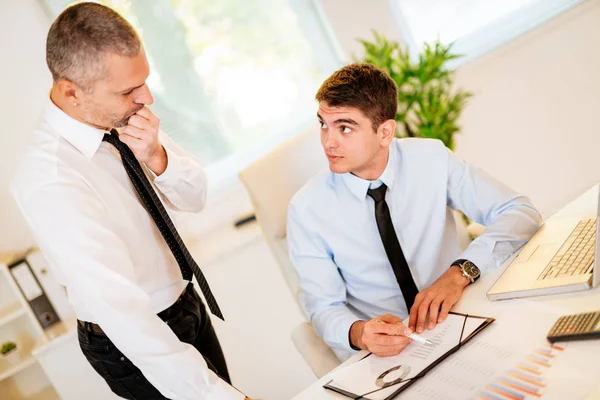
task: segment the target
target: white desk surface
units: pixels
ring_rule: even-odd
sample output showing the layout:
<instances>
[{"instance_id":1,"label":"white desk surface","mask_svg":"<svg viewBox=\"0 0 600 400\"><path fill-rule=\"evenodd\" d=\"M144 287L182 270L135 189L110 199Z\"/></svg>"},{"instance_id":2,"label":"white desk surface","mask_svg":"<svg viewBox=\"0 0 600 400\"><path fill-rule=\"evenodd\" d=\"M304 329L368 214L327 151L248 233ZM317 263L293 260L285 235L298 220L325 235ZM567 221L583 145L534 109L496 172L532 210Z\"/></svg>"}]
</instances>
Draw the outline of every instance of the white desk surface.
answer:
<instances>
[{"instance_id":1,"label":"white desk surface","mask_svg":"<svg viewBox=\"0 0 600 400\"><path fill-rule=\"evenodd\" d=\"M516 254L497 269L481 277L476 284L466 288L460 301L453 307L453 311L468 313L474 315L486 315L496 302L490 302L486 296L487 292L515 256ZM539 302L565 309L565 313L571 313L600 310L600 286L589 290L564 294L528 298L528 300ZM553 215L550 219L574 216L584 213L595 213L598 199L598 184L594 186ZM339 400L348 398L321 387L331 379L326 375L293 398L292 400ZM591 395L588 399L600 399L600 386L598 391ZM600 346L600 341L591 341L586 344L592 346ZM355 361L356 356L343 363L340 368ZM504 304L514 300L502 300ZM589 373L598 373L596 370Z\"/></svg>"}]
</instances>

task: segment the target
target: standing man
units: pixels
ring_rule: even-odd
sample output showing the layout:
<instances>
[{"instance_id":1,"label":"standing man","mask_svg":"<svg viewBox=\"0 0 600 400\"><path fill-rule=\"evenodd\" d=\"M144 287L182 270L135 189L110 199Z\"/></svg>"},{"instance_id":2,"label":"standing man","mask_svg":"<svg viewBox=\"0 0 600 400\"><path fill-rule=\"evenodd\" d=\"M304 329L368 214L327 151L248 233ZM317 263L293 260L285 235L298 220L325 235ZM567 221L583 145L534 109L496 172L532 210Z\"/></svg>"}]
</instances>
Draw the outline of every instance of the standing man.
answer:
<instances>
[{"instance_id":1,"label":"standing man","mask_svg":"<svg viewBox=\"0 0 600 400\"><path fill-rule=\"evenodd\" d=\"M331 170L314 177L292 199L288 214L288 240L291 259L299 275L301 289L300 300L318 335L343 359L353 350L366 349L380 356L392 356L400 353L410 342L406 337L414 331L420 333L444 321L450 309L460 298L465 287L502 262L534 234L541 220L540 215L527 198L518 194L480 170L459 159L438 140L420 139L395 139L398 94L395 82L383 71L369 64L353 64L338 70L323 83L316 96L319 106L317 115L321 126L321 142ZM485 232L461 252L458 246L456 227L452 213L453 209L462 211L471 219L486 226ZM400 322L410 314L409 328Z\"/></svg>"},{"instance_id":2,"label":"standing man","mask_svg":"<svg viewBox=\"0 0 600 400\"><path fill-rule=\"evenodd\" d=\"M51 26L47 39L47 63L54 79L46 112L12 184L12 193L32 230L39 246L51 264L59 282L65 286L78 319L78 336L83 354L116 394L126 399L245 399L244 395L231 386L224 356L204 305L190 281L195 275L211 313L223 318L206 280L177 233L167 210L197 212L204 207L206 195L206 175L196 160L172 142L159 128L159 119L148 107L154 99L146 84L149 66L140 38L128 22L111 9L95 3L80 3L63 11Z\"/></svg>"}]
</instances>

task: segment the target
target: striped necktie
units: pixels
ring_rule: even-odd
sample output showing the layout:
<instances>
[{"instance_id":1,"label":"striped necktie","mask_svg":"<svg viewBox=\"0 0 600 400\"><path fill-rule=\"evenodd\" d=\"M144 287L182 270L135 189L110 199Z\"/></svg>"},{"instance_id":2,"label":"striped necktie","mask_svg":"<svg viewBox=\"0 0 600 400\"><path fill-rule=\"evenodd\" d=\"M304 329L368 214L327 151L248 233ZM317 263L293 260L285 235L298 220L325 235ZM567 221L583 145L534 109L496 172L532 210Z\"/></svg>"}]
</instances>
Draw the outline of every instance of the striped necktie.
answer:
<instances>
[{"instance_id":1,"label":"striped necktie","mask_svg":"<svg viewBox=\"0 0 600 400\"><path fill-rule=\"evenodd\" d=\"M117 131L113 128L110 134L105 134L103 140L113 145L120 153L123 165L139 196L142 202L154 221L167 244L174 256L179 266L184 280L191 281L193 275L195 276L211 312L220 319L224 320L222 313L203 273L192 257L182 240L166 210L144 172L140 164L129 147L119 139Z\"/></svg>"}]
</instances>

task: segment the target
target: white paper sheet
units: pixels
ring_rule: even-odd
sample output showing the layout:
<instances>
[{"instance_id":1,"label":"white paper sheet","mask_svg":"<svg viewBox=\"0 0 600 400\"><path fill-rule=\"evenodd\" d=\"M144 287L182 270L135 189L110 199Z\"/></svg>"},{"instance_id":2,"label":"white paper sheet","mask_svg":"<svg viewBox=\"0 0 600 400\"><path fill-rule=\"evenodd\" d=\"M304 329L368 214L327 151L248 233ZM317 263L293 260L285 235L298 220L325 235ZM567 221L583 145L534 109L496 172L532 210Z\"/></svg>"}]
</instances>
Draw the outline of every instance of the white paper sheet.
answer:
<instances>
[{"instance_id":1,"label":"white paper sheet","mask_svg":"<svg viewBox=\"0 0 600 400\"><path fill-rule=\"evenodd\" d=\"M599 384L589 372L597 369L597 362L600 358L600 344L592 341L556 344L564 351L550 349L545 337L548 331L559 316L569 312L565 310L530 301L513 301L505 303L497 303L490 314L496 321L432 370L422 379L403 392L401 398L405 397L414 400L515 399L566 399L573 400L582 399ZM531 383L539 378L540 384ZM508 393L511 397L505 396L501 393ZM518 313L514 312L515 308L519 309ZM600 378L599 372L596 379Z\"/></svg>"},{"instance_id":2,"label":"white paper sheet","mask_svg":"<svg viewBox=\"0 0 600 400\"><path fill-rule=\"evenodd\" d=\"M397 397L415 400L449 400L482 399L503 400L512 398L498 393L504 391L519 400L541 399L548 400L568 399L572 400L583 399L600 386L600 372L595 374L600 358L600 341L581 341L557 344L562 350L549 348L545 338L548 331L559 316L572 313L564 309L552 307L541 303L523 300L495 303L489 307L489 316L497 319L492 324L404 391ZM423 336L430 338L440 335L440 347L430 352L413 342L400 356L382 359L372 356L335 372L332 377L336 385L353 393L362 394L375 389L376 374L390 367L407 364L416 371L419 365L428 364L445 349L452 348L450 338L457 333L444 324L431 331L424 332ZM374 400L384 399L396 391L401 385L396 385L365 397ZM400 368L387 375L385 379L399 377L405 370ZM464 332L472 331L475 327L469 323ZM364 365L369 365L372 369L365 369Z\"/></svg>"},{"instance_id":3,"label":"white paper sheet","mask_svg":"<svg viewBox=\"0 0 600 400\"><path fill-rule=\"evenodd\" d=\"M425 331L421 335L435 343L435 345L421 344L414 341L398 356L381 358L374 355L370 355L362 360L332 374L335 386L352 393L362 395L367 399L379 400L387 397L401 386L406 384L407 380L414 377L449 351L458 344L462 334L463 340L483 324L486 319L474 318L468 318L465 324L465 316L450 314L444 323L440 324L432 331Z\"/></svg>"}]
</instances>

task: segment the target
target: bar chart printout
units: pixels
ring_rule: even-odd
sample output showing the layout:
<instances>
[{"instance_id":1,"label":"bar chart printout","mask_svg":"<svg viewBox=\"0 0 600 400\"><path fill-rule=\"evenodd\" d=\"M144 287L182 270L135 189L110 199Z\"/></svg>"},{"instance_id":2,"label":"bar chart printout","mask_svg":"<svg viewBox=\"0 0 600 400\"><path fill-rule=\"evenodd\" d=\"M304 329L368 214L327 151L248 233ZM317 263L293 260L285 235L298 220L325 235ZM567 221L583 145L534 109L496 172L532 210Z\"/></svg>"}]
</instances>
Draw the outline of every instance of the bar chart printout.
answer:
<instances>
[{"instance_id":1,"label":"bar chart printout","mask_svg":"<svg viewBox=\"0 0 600 400\"><path fill-rule=\"evenodd\" d=\"M554 364L566 348L561 345L553 345L548 343L547 345L540 347L527 355L512 368L501 375L488 384L477 393L474 399L481 400L524 400L541 398L544 395L547 384L546 378Z\"/></svg>"}]
</instances>

